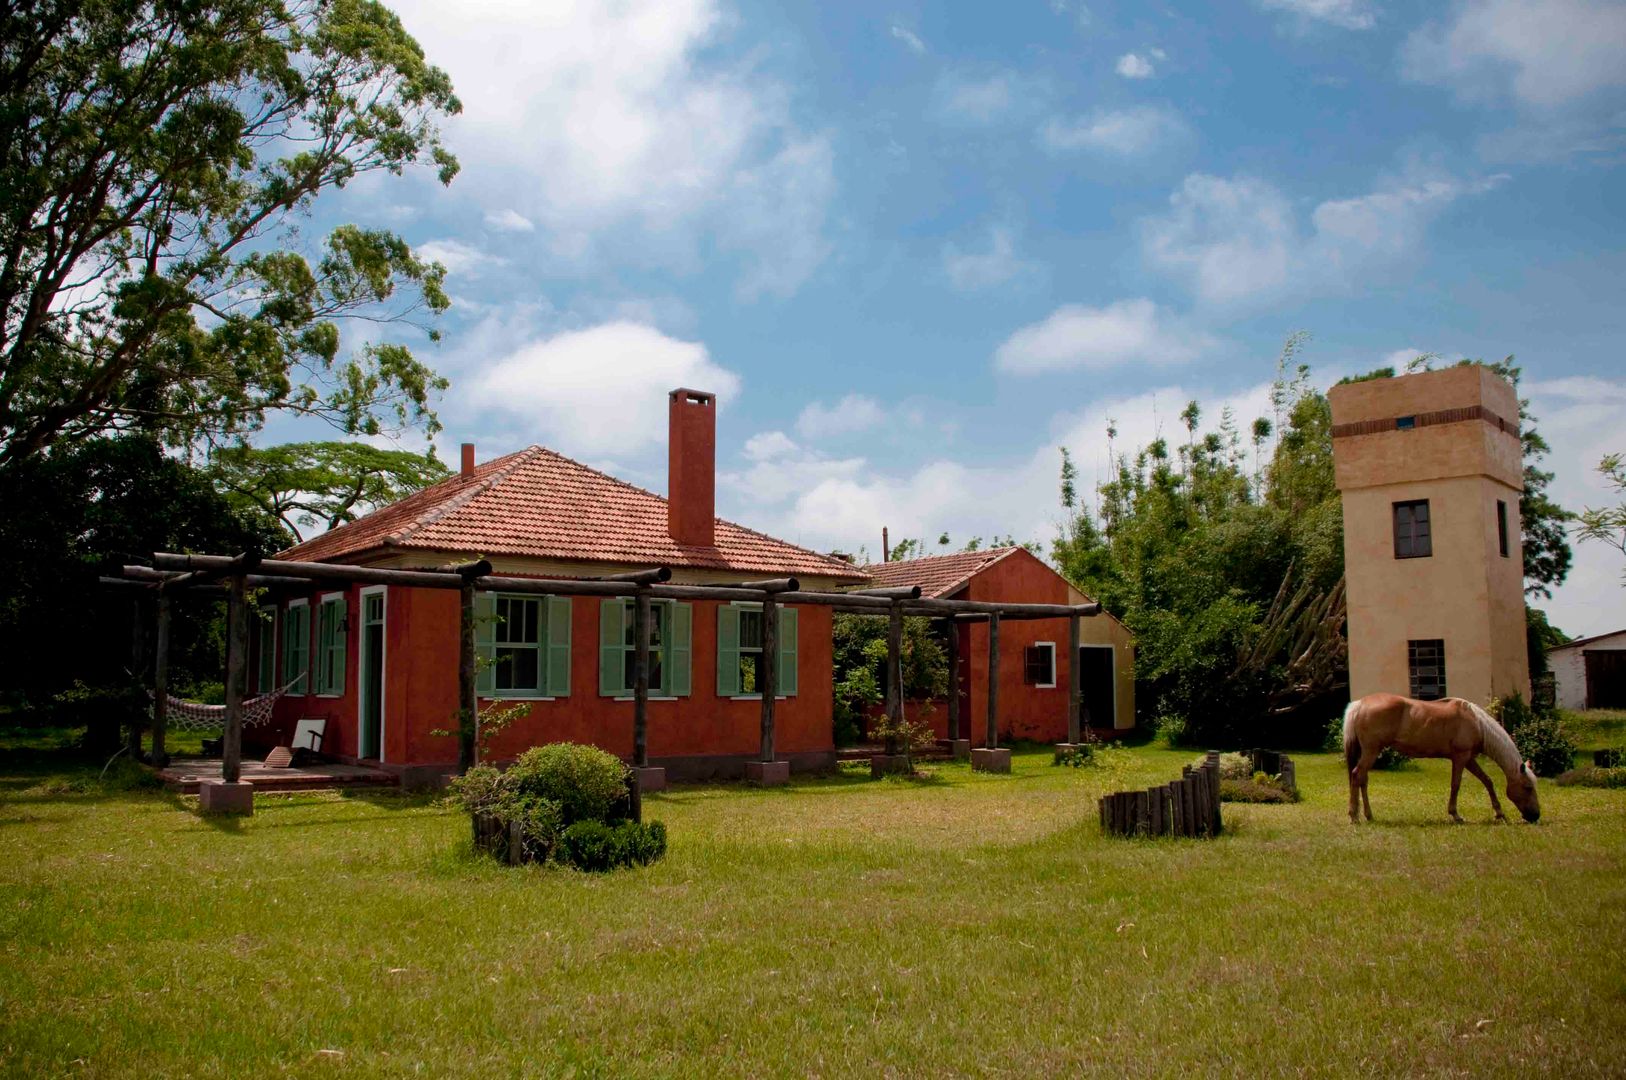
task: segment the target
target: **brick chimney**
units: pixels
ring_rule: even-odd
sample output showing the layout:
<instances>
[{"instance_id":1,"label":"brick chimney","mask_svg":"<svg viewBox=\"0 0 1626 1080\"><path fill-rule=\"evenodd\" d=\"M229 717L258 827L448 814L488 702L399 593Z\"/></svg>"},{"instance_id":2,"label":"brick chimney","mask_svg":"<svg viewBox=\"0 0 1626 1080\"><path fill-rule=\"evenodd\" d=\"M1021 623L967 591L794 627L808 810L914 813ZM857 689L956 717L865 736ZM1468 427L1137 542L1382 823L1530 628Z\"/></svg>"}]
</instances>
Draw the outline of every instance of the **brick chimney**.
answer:
<instances>
[{"instance_id":1,"label":"brick chimney","mask_svg":"<svg viewBox=\"0 0 1626 1080\"><path fill-rule=\"evenodd\" d=\"M668 530L672 539L680 545L714 547L715 501L715 436L716 396L708 392L679 388L669 393L669 441Z\"/></svg>"},{"instance_id":2,"label":"brick chimney","mask_svg":"<svg viewBox=\"0 0 1626 1080\"><path fill-rule=\"evenodd\" d=\"M475 471L475 443L466 442L461 444L461 477L467 478L473 475Z\"/></svg>"}]
</instances>

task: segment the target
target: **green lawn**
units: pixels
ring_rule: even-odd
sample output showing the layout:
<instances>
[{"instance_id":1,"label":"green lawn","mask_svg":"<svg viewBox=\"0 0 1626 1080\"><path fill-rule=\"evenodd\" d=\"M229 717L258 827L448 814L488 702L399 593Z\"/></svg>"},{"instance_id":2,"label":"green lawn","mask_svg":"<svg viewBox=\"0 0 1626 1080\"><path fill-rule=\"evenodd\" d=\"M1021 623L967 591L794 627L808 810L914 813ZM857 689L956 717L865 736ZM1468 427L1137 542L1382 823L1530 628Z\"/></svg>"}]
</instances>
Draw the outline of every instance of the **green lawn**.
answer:
<instances>
[{"instance_id":1,"label":"green lawn","mask_svg":"<svg viewBox=\"0 0 1626 1080\"><path fill-rule=\"evenodd\" d=\"M382 795L265 797L250 821L200 821L188 801L149 791L46 795L42 758L0 757L0 1074L57 1076L978 1075L1620 1075L1626 1068L1626 792L1544 785L1542 824L1492 826L1483 790L1465 780L1463 827L1445 820L1447 770L1440 762L1372 778L1375 826L1348 825L1341 766L1330 754L1299 757L1304 804L1226 807L1227 835L1216 841L1118 841L1097 835L1094 798L1109 786L1168 779L1191 754L1140 748L1120 773L1053 768L1042 754L1020 755L1010 778L943 766L932 784L840 778L761 793L736 786L680 788L645 805L671 828L671 855L653 868L604 876L494 866L469 855L466 821L426 800Z\"/></svg>"},{"instance_id":2,"label":"green lawn","mask_svg":"<svg viewBox=\"0 0 1626 1080\"><path fill-rule=\"evenodd\" d=\"M1582 752L1586 763L1590 763L1591 750L1611 748L1626 748L1626 710L1604 709L1596 709L1576 712L1562 712L1563 726Z\"/></svg>"}]
</instances>

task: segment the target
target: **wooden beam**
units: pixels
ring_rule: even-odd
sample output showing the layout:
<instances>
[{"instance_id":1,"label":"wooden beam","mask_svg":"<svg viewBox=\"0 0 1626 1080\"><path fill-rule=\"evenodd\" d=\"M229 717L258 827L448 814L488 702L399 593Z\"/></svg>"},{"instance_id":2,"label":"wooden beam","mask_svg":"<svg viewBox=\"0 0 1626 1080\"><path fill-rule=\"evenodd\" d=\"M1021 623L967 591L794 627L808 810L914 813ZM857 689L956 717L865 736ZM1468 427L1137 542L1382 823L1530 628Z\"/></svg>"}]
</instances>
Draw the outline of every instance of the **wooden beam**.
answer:
<instances>
[{"instance_id":1,"label":"wooden beam","mask_svg":"<svg viewBox=\"0 0 1626 1080\"><path fill-rule=\"evenodd\" d=\"M999 663L999 637L1000 617L997 613L990 616L988 631L988 666L986 708L986 722L985 745L990 749L998 747L997 715L998 711Z\"/></svg>"},{"instance_id":2,"label":"wooden beam","mask_svg":"<svg viewBox=\"0 0 1626 1080\"><path fill-rule=\"evenodd\" d=\"M1068 708L1068 741L1076 746L1081 740L1081 727L1082 675L1079 662L1080 650L1080 625L1078 617L1069 618L1068 647L1069 685Z\"/></svg>"},{"instance_id":3,"label":"wooden beam","mask_svg":"<svg viewBox=\"0 0 1626 1080\"><path fill-rule=\"evenodd\" d=\"M859 588L845 591L842 595L864 597L870 597L891 600L910 600L919 599L921 595L921 587L916 586L902 586Z\"/></svg>"},{"instance_id":4,"label":"wooden beam","mask_svg":"<svg viewBox=\"0 0 1626 1080\"><path fill-rule=\"evenodd\" d=\"M249 634L248 611L244 575L236 574L229 579L225 703L225 725L222 741L222 779L228 783L240 781L243 716L243 702L246 695L247 658Z\"/></svg>"},{"instance_id":5,"label":"wooden beam","mask_svg":"<svg viewBox=\"0 0 1626 1080\"><path fill-rule=\"evenodd\" d=\"M630 571L592 577L584 580L611 582L625 582L641 585L664 583L671 579L672 572L669 566L661 566L651 569Z\"/></svg>"},{"instance_id":6,"label":"wooden beam","mask_svg":"<svg viewBox=\"0 0 1626 1080\"><path fill-rule=\"evenodd\" d=\"M446 569L464 579L471 579L485 577L492 573L492 565L488 560L480 559L462 563L449 565Z\"/></svg>"},{"instance_id":7,"label":"wooden beam","mask_svg":"<svg viewBox=\"0 0 1626 1080\"><path fill-rule=\"evenodd\" d=\"M886 711L890 727L894 734L889 735L886 741L886 754L897 755L900 751L896 732L900 731L903 714L903 684L901 662L901 654L903 627L903 613L901 604L893 603L889 616L887 642L887 676Z\"/></svg>"},{"instance_id":8,"label":"wooden beam","mask_svg":"<svg viewBox=\"0 0 1626 1080\"><path fill-rule=\"evenodd\" d=\"M947 638L946 658L949 676L948 693L948 739L956 741L960 739L959 646L959 628L955 620L946 620Z\"/></svg>"},{"instance_id":9,"label":"wooden beam","mask_svg":"<svg viewBox=\"0 0 1626 1080\"><path fill-rule=\"evenodd\" d=\"M757 667L757 689L761 695L760 742L760 761L772 763L775 759L775 699L777 695L778 677L777 666L779 612L773 593L769 592L762 601L762 649Z\"/></svg>"},{"instance_id":10,"label":"wooden beam","mask_svg":"<svg viewBox=\"0 0 1626 1080\"><path fill-rule=\"evenodd\" d=\"M151 738L151 760L154 765L161 768L168 764L165 742L167 723L167 698L172 600L169 594L159 591L156 600L152 689L153 693L153 724Z\"/></svg>"},{"instance_id":11,"label":"wooden beam","mask_svg":"<svg viewBox=\"0 0 1626 1080\"><path fill-rule=\"evenodd\" d=\"M458 676L459 680L458 773L462 774L475 764L477 727L478 721L476 646L476 587L473 578L462 578L460 588L460 623Z\"/></svg>"},{"instance_id":12,"label":"wooden beam","mask_svg":"<svg viewBox=\"0 0 1626 1080\"><path fill-rule=\"evenodd\" d=\"M648 766L647 747L647 715L649 691L650 632L652 620L651 599L647 588L640 588L636 596L634 606L634 718L633 729L634 765L641 768Z\"/></svg>"},{"instance_id":13,"label":"wooden beam","mask_svg":"<svg viewBox=\"0 0 1626 1080\"><path fill-rule=\"evenodd\" d=\"M794 577L787 577L734 583L723 582L692 586L679 585L675 588L726 589L747 590L779 594L800 591L800 581Z\"/></svg>"}]
</instances>

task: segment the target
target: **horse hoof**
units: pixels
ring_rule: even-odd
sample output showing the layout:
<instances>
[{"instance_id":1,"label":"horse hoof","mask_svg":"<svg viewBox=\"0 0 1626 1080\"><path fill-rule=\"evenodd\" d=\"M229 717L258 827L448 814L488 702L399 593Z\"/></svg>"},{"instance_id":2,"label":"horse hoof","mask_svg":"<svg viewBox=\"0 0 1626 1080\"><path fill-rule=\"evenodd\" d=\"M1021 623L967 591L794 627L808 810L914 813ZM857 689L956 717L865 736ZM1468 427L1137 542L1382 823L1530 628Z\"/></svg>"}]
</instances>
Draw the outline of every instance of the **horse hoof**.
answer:
<instances>
[{"instance_id":1,"label":"horse hoof","mask_svg":"<svg viewBox=\"0 0 1626 1080\"><path fill-rule=\"evenodd\" d=\"M1465 824L1465 819L1456 814L1451 814L1451 820L1457 824Z\"/></svg>"}]
</instances>

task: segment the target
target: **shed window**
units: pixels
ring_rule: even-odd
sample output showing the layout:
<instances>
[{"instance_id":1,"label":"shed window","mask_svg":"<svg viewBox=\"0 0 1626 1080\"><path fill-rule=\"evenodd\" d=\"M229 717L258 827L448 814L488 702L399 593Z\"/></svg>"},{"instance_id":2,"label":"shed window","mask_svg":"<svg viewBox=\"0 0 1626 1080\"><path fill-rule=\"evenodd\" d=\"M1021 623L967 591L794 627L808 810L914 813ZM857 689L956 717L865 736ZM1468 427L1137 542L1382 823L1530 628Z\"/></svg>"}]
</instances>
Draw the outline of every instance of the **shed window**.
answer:
<instances>
[{"instance_id":1,"label":"shed window","mask_svg":"<svg viewBox=\"0 0 1626 1080\"><path fill-rule=\"evenodd\" d=\"M1038 642L1026 647L1024 652L1025 668L1025 683L1040 688L1053 688L1056 684L1055 655L1055 644L1048 642Z\"/></svg>"},{"instance_id":2,"label":"shed window","mask_svg":"<svg viewBox=\"0 0 1626 1080\"><path fill-rule=\"evenodd\" d=\"M686 696L690 693L691 669L692 605L657 599L651 603L649 692L653 696ZM635 600L628 598L614 598L601 601L600 658L600 694L606 696L626 697L634 694L636 647L635 620Z\"/></svg>"},{"instance_id":3,"label":"shed window","mask_svg":"<svg viewBox=\"0 0 1626 1080\"><path fill-rule=\"evenodd\" d=\"M1428 499L1393 503L1394 550L1396 559L1427 557L1432 555L1430 510Z\"/></svg>"},{"instance_id":4,"label":"shed window","mask_svg":"<svg viewBox=\"0 0 1626 1080\"><path fill-rule=\"evenodd\" d=\"M498 594L482 594L476 597L476 643L480 669L477 674L477 689L481 695L520 698L557 697L569 695L570 637L571 606L569 597Z\"/></svg>"},{"instance_id":5,"label":"shed window","mask_svg":"<svg viewBox=\"0 0 1626 1080\"><path fill-rule=\"evenodd\" d=\"M290 692L296 694L308 694L310 610L307 601L297 601L289 605L283 624L283 683L292 684Z\"/></svg>"},{"instance_id":6,"label":"shed window","mask_svg":"<svg viewBox=\"0 0 1626 1080\"><path fill-rule=\"evenodd\" d=\"M345 666L347 637L346 600L342 595L322 599L318 614L318 649L316 657L316 692L323 696L341 696L346 686Z\"/></svg>"},{"instance_id":7,"label":"shed window","mask_svg":"<svg viewBox=\"0 0 1626 1080\"><path fill-rule=\"evenodd\" d=\"M1408 661L1411 697L1421 700L1437 700L1447 696L1443 639L1408 640Z\"/></svg>"},{"instance_id":8,"label":"shed window","mask_svg":"<svg viewBox=\"0 0 1626 1080\"><path fill-rule=\"evenodd\" d=\"M763 614L760 604L741 604L719 605L718 612L718 695L724 697L760 694L757 678L759 661L763 648ZM795 696L798 690L797 643L799 615L794 607L779 607L778 643L776 670L776 697Z\"/></svg>"}]
</instances>

